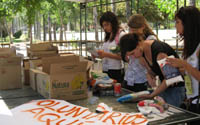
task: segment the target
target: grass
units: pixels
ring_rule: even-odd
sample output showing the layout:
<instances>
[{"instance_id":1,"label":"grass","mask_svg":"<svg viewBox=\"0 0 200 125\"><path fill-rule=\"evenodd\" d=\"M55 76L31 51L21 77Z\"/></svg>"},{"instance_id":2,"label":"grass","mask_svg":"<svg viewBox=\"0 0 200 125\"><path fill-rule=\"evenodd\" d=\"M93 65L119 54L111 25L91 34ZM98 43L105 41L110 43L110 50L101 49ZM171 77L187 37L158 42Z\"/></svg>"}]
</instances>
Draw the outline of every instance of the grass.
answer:
<instances>
[{"instance_id":1,"label":"grass","mask_svg":"<svg viewBox=\"0 0 200 125\"><path fill-rule=\"evenodd\" d=\"M13 43L18 43L23 42L23 40L19 39L15 39L14 38Z\"/></svg>"}]
</instances>

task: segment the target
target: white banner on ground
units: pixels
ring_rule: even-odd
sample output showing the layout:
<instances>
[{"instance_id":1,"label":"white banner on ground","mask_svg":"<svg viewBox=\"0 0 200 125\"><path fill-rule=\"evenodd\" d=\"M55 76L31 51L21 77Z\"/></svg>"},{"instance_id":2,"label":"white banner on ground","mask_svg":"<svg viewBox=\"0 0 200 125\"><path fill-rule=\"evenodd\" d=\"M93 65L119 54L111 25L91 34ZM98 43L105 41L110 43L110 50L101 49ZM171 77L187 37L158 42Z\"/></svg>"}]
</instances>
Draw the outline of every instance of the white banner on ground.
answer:
<instances>
[{"instance_id":1,"label":"white banner on ground","mask_svg":"<svg viewBox=\"0 0 200 125\"><path fill-rule=\"evenodd\" d=\"M90 112L88 108L83 107L72 104L62 100L47 99L45 100L35 100L17 107L11 110L13 115L14 119L20 123L14 125L65 125L69 124L90 125L97 124L101 125L106 124L137 124L146 125L148 122L146 118L140 113L125 113L112 111L110 112L100 113L96 113ZM12 125L10 124L4 123L3 125Z\"/></svg>"}]
</instances>

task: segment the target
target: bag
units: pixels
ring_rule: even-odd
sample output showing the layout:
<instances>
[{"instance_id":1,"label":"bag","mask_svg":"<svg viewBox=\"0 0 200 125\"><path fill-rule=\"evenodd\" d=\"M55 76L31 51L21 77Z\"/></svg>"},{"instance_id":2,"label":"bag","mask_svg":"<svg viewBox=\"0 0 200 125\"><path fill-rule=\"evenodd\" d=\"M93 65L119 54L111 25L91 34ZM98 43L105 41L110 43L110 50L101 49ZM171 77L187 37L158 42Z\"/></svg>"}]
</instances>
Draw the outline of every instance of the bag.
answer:
<instances>
[{"instance_id":1,"label":"bag","mask_svg":"<svg viewBox=\"0 0 200 125\"><path fill-rule=\"evenodd\" d=\"M185 99L182 105L181 104L181 108L187 109L188 110L192 112L200 114L200 106L199 102L200 98L200 82L199 85L199 95L188 99ZM200 71L200 50L199 52L198 58L199 56L198 60L199 59L198 61L199 69ZM197 104L193 104L192 101L194 100L197 99Z\"/></svg>"},{"instance_id":2,"label":"bag","mask_svg":"<svg viewBox=\"0 0 200 125\"><path fill-rule=\"evenodd\" d=\"M185 109L192 112L200 114L200 110L199 103L200 96L195 96L195 97L187 99L186 98L181 106L181 108ZM194 100L197 99L197 104L193 104L192 101Z\"/></svg>"}]
</instances>

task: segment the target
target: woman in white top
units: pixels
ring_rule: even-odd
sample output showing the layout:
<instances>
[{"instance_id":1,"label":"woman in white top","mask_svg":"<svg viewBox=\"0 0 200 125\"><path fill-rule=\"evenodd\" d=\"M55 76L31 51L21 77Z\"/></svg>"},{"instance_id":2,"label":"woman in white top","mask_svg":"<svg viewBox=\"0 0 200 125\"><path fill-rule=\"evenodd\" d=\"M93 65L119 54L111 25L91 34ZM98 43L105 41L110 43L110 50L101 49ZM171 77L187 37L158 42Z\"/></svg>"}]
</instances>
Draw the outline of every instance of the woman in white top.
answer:
<instances>
[{"instance_id":1,"label":"woman in white top","mask_svg":"<svg viewBox=\"0 0 200 125\"><path fill-rule=\"evenodd\" d=\"M123 84L122 84L124 88L137 92L147 90L147 86L148 82L147 75L148 74L146 69L145 66L140 63L139 59L131 57L129 57L127 61L128 61L128 67L126 70L124 79ZM140 14L135 14L130 17L128 22L129 30L130 33L134 33L138 34L141 38L139 39L146 40L158 40L157 36L154 33L148 24L144 16ZM149 79L149 83L153 86L152 77ZM151 75L148 75L148 79L150 76Z\"/></svg>"},{"instance_id":2,"label":"woman in white top","mask_svg":"<svg viewBox=\"0 0 200 125\"><path fill-rule=\"evenodd\" d=\"M102 63L103 67L103 72L108 74L109 77L114 79L118 81L117 82L121 83L123 78L122 62L121 60L120 51L118 52L112 52L111 49L114 48L118 47L119 41L119 40L124 33L124 31L119 25L117 18L115 14L109 11L104 13L103 14L100 19L100 24L103 29L104 29L105 33L105 39L102 50L99 50L98 53L99 57L103 59Z\"/></svg>"},{"instance_id":3,"label":"woman in white top","mask_svg":"<svg viewBox=\"0 0 200 125\"><path fill-rule=\"evenodd\" d=\"M200 77L199 64L200 42L200 11L195 7L190 6L186 7L181 7L177 12L175 16L176 24L176 28L178 33L181 37L184 42L183 57L184 60L178 59L173 59L169 58L168 61L171 65L179 68L180 70L185 71L185 74L187 74L189 79L186 83L187 97L189 99L199 96L199 85ZM192 99L192 104L189 110L194 111L192 112L200 113L200 111L197 107L197 103L200 103L196 100L198 99ZM198 124L199 120L195 123L191 123L194 124ZM189 91L190 86L192 90Z\"/></svg>"}]
</instances>

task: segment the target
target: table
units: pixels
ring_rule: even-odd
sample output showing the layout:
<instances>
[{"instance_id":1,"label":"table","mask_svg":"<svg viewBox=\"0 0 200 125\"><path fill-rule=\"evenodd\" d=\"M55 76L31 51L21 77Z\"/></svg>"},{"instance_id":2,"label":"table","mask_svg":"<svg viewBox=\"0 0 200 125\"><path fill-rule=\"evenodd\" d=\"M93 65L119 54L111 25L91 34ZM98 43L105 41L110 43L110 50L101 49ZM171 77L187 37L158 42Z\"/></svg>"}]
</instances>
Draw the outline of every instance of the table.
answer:
<instances>
[{"instance_id":1,"label":"table","mask_svg":"<svg viewBox=\"0 0 200 125\"><path fill-rule=\"evenodd\" d=\"M43 97L29 87L26 87L22 89L5 90L1 90L0 93L0 100L4 100L5 102L8 106L11 109L15 107L28 102L32 100L43 99L45 98ZM137 108L136 103L120 103L116 101L117 97L113 96L101 96L103 97L98 97L99 99L94 104L90 104L89 100L91 99L89 98L80 100L68 101L68 102L85 107L89 108L91 110L89 111L95 112L95 110L100 102L104 102L106 104L110 107L112 107L114 111L127 112L129 113L134 112L138 112ZM170 110L174 110L178 112L172 115L171 113L170 116L164 119L158 120L153 120L149 118L147 119L150 120L149 125L156 125L160 124L165 125L175 124L182 123L189 121L200 119L200 115L181 109L170 105ZM123 95L130 93L130 91L123 89L122 88Z\"/></svg>"},{"instance_id":2,"label":"table","mask_svg":"<svg viewBox=\"0 0 200 125\"><path fill-rule=\"evenodd\" d=\"M95 104L90 104L90 98L85 99L81 100L69 101L71 103L85 107L89 108L91 110L89 111L95 112L96 109L98 104L102 102L106 104L110 107L112 107L114 111L125 112L131 113L132 112L138 112L137 107L137 103L132 102L126 103L120 103L116 101L117 97L113 96L101 96L103 97L98 97L98 99ZM170 105L168 110L170 110L165 114L167 114L170 116L164 119L160 119L154 118L155 119L149 118L147 117L150 122L149 121L149 125L159 125L157 124L167 125L174 124L183 123L194 120L200 119L200 115L195 113L190 112L186 110L184 110L180 108ZM130 93L130 91L125 89L122 89L123 95ZM159 117L161 118L162 117L158 115L158 117Z\"/></svg>"}]
</instances>

